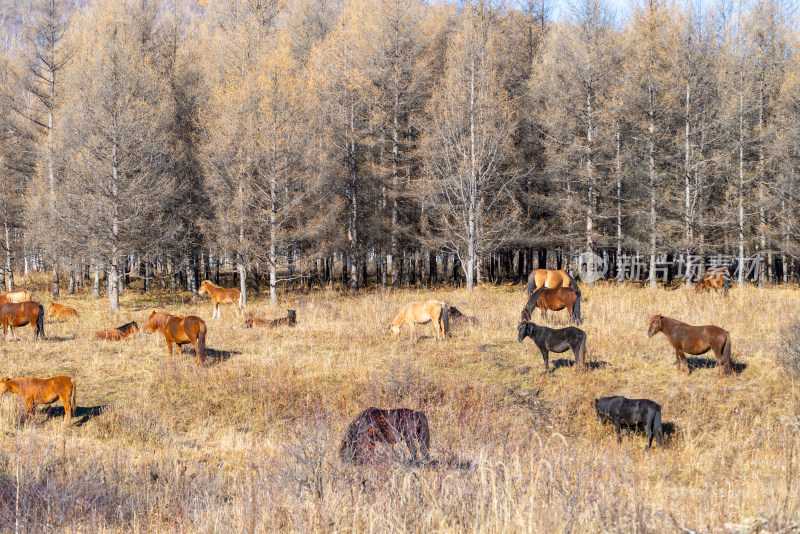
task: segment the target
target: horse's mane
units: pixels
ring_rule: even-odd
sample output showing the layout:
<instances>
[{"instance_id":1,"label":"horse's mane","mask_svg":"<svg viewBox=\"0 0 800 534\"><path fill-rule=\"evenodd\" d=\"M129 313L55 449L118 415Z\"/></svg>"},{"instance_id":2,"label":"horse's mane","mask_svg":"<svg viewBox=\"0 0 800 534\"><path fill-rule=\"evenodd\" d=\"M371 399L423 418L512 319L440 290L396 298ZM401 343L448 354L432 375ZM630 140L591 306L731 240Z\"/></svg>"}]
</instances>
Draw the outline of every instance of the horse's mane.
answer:
<instances>
[{"instance_id":1,"label":"horse's mane","mask_svg":"<svg viewBox=\"0 0 800 534\"><path fill-rule=\"evenodd\" d=\"M206 285L213 289L224 289L220 286L216 285L212 282L209 280L205 280L200 284L201 286Z\"/></svg>"},{"instance_id":2,"label":"horse's mane","mask_svg":"<svg viewBox=\"0 0 800 534\"><path fill-rule=\"evenodd\" d=\"M171 319L176 316L171 315L164 312L155 312L149 319L149 323L158 328L164 327L169 321Z\"/></svg>"},{"instance_id":3,"label":"horse's mane","mask_svg":"<svg viewBox=\"0 0 800 534\"><path fill-rule=\"evenodd\" d=\"M522 321L529 321L532 315L533 310L536 308L536 303L539 297L546 287L544 285L538 289L529 297L528 301L525 306L522 313Z\"/></svg>"}]
</instances>

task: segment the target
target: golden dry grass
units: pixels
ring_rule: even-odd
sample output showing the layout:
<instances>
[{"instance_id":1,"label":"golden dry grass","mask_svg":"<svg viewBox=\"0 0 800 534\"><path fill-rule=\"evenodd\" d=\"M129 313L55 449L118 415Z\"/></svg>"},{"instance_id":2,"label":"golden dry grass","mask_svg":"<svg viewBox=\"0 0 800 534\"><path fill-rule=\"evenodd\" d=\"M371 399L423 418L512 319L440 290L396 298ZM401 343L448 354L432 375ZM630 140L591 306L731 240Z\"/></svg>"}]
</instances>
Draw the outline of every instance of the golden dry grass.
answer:
<instances>
[{"instance_id":1,"label":"golden dry grass","mask_svg":"<svg viewBox=\"0 0 800 534\"><path fill-rule=\"evenodd\" d=\"M20 329L18 342L2 341L3 373L17 376L71 375L77 380L78 422L64 429L61 407L41 409L35 421L20 422L20 400L7 394L0 403L0 530L100 532L431 531L500 531L715 532L765 526L772 532L795 525L800 517L797 456L800 395L794 376L776 363L778 333L800 303L798 290L732 290L730 297L603 286L583 289L590 373L574 373L571 354L551 355L559 367L549 376L541 376L542 360L531 340L517 344L516 323L525 300L520 288L484 287L470 295L455 290L382 292L373 290L354 298L331 291L286 296L279 309L269 310L266 298L250 299L249 311L268 317L284 317L286 308L297 309L297 328L243 329L231 306L222 307L222 320L212 320L209 299L193 304L187 294L125 294L118 316L105 311L108 302L84 297L59 300L78 309L79 318L44 325L49 340L33 344L31 328ZM346 425L363 409L372 405L385 408L403 406L425 411L431 423L433 467L415 467L391 458L373 467L343 467L336 454ZM696 324L717 324L731 331L734 361L747 366L734 378L718 379L716 368L696 368L689 377L675 373L674 356L664 336L646 338L647 320L656 312ZM168 362L163 339L152 334L121 342L94 342L94 331L136 320L141 324L152 308L206 317L213 365L196 369L191 348L184 348L183 362ZM597 423L591 399L613 394L651 398L662 405L663 419L677 427L665 446L644 453L645 437L637 433L616 442L613 426ZM450 341L436 343L430 324L418 328L424 339L412 343L405 328L399 341L389 341L388 324L406 301L439 298L480 319L481 325L458 328ZM549 325L565 325L565 311L550 315ZM33 294L47 304L43 291Z\"/></svg>"}]
</instances>

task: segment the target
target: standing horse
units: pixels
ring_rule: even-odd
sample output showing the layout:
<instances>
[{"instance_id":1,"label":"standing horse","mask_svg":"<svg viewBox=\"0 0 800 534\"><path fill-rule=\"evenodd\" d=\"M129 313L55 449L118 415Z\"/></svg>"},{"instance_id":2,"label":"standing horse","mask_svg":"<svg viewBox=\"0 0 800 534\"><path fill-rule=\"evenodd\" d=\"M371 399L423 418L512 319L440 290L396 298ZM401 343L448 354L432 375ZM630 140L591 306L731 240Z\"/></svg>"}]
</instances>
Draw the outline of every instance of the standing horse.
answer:
<instances>
[{"instance_id":1,"label":"standing horse","mask_svg":"<svg viewBox=\"0 0 800 534\"><path fill-rule=\"evenodd\" d=\"M411 323L413 335L416 341L416 324L425 324L429 322L433 322L436 338L438 341L440 332L445 339L449 332L449 309L446 303L435 300L429 300L425 302L409 302L396 317L390 327L393 340L398 338L402 324L406 322Z\"/></svg>"},{"instance_id":2,"label":"standing horse","mask_svg":"<svg viewBox=\"0 0 800 534\"><path fill-rule=\"evenodd\" d=\"M31 295L30 291L26 290L15 290L17 291L8 292L0 296L0 307L4 304L9 302L14 303L19 303L26 302L31 300Z\"/></svg>"},{"instance_id":3,"label":"standing horse","mask_svg":"<svg viewBox=\"0 0 800 534\"><path fill-rule=\"evenodd\" d=\"M162 312L153 311L149 317L145 330L150 333L157 330L163 334L169 351L170 362L173 354L172 343L178 344L179 356L182 360L182 346L189 343L193 344L196 354L196 362L198 366L205 362L206 354L206 323L198 316L175 316Z\"/></svg>"},{"instance_id":4,"label":"standing horse","mask_svg":"<svg viewBox=\"0 0 800 534\"><path fill-rule=\"evenodd\" d=\"M521 321L530 321L534 309L538 308L542 310L544 318L547 310L558 311L567 308L571 318L577 324L581 324L580 308L581 294L580 290L562 287L550 289L550 288L541 287L532 294L521 314Z\"/></svg>"},{"instance_id":5,"label":"standing horse","mask_svg":"<svg viewBox=\"0 0 800 534\"><path fill-rule=\"evenodd\" d=\"M661 331L675 350L676 356L677 371L681 372L683 367L688 376L689 370L685 353L696 355L704 354L710 350L714 351L719 367L718 376L728 375L732 374L731 353L731 341L729 332L719 327L711 325L701 326L694 326L660 315L652 316L649 324L648 337L651 337Z\"/></svg>"},{"instance_id":6,"label":"standing horse","mask_svg":"<svg viewBox=\"0 0 800 534\"><path fill-rule=\"evenodd\" d=\"M562 353L572 349L575 359L575 371L585 369L586 345L587 334L581 329L574 327L569 327L561 329L553 329L537 325L531 322L520 322L518 326L518 340L521 344L526 337L530 337L538 347L542 355L545 368L544 374L549 373L549 352Z\"/></svg>"},{"instance_id":7,"label":"standing horse","mask_svg":"<svg viewBox=\"0 0 800 534\"><path fill-rule=\"evenodd\" d=\"M340 447L340 457L343 462L364 463L374 457L374 448L377 443L382 443L391 446L403 439L412 455L412 460L417 461L417 444L423 460L427 460L429 455L430 437L427 417L423 413L404 408L398 409L383 410L372 407L365 410L352 422L347 431Z\"/></svg>"},{"instance_id":8,"label":"standing horse","mask_svg":"<svg viewBox=\"0 0 800 534\"><path fill-rule=\"evenodd\" d=\"M44 311L43 307L40 303L32 301L19 303L7 303L0 306L0 324L2 322L4 338L5 338L8 327L11 327L13 337L16 341L16 327L23 326L30 324L34 329L34 341L40 336L45 338L43 325L44 317Z\"/></svg>"},{"instance_id":9,"label":"standing horse","mask_svg":"<svg viewBox=\"0 0 800 534\"><path fill-rule=\"evenodd\" d=\"M537 269L529 274L526 290L529 296L538 289L543 287L552 288L556 288L563 287L578 290L578 287L573 277L563 270L559 270Z\"/></svg>"},{"instance_id":10,"label":"standing horse","mask_svg":"<svg viewBox=\"0 0 800 534\"><path fill-rule=\"evenodd\" d=\"M211 318L220 318L219 304L229 302L233 303L237 311L237 315L241 317L243 304L243 295L239 290L234 288L226 289L216 285L208 280L204 280L201 284L198 290L199 294L207 293L211 298L214 310Z\"/></svg>"},{"instance_id":11,"label":"standing horse","mask_svg":"<svg viewBox=\"0 0 800 534\"><path fill-rule=\"evenodd\" d=\"M727 296L730 285L730 274L727 268L722 269L709 269L700 279L695 286L695 291L699 293L705 290L709 290L713 288L716 291L723 290L723 295Z\"/></svg>"},{"instance_id":12,"label":"standing horse","mask_svg":"<svg viewBox=\"0 0 800 534\"><path fill-rule=\"evenodd\" d=\"M71 377L62 375L46 379L28 377L12 379L8 376L0 380L0 395L10 391L19 395L24 401L29 415L33 415L37 404L51 404L60 398L65 410L65 424L68 424L77 407L76 402L76 389L75 382Z\"/></svg>"}]
</instances>

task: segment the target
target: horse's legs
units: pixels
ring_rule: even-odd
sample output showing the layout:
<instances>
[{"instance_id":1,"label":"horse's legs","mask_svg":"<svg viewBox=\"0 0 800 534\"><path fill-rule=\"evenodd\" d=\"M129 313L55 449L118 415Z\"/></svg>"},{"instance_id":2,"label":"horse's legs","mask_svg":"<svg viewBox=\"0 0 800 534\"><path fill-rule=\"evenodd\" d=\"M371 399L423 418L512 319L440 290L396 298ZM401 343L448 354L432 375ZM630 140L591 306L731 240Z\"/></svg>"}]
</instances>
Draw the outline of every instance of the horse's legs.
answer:
<instances>
[{"instance_id":1,"label":"horse's legs","mask_svg":"<svg viewBox=\"0 0 800 534\"><path fill-rule=\"evenodd\" d=\"M621 421L619 417L613 417L613 422L615 426L618 439L618 443L621 443Z\"/></svg>"},{"instance_id":2,"label":"horse's legs","mask_svg":"<svg viewBox=\"0 0 800 534\"><path fill-rule=\"evenodd\" d=\"M72 412L74 411L75 407L70 405L69 395L65 396L59 394L60 399L65 410L65 424L69 424Z\"/></svg>"},{"instance_id":3,"label":"horse's legs","mask_svg":"<svg viewBox=\"0 0 800 534\"><path fill-rule=\"evenodd\" d=\"M415 463L417 460L417 449L414 443L414 442L413 438L409 436L405 440L412 457L412 459Z\"/></svg>"},{"instance_id":4,"label":"horse's legs","mask_svg":"<svg viewBox=\"0 0 800 534\"><path fill-rule=\"evenodd\" d=\"M173 353L172 342L168 340L166 342L168 348L169 354L169 361L173 361L172 360Z\"/></svg>"},{"instance_id":5,"label":"horse's legs","mask_svg":"<svg viewBox=\"0 0 800 534\"><path fill-rule=\"evenodd\" d=\"M196 354L196 365L199 366L201 365L201 361L200 353L197 342L197 341L196 337L195 340L191 342L193 347L194 347ZM202 363L204 363L203 359Z\"/></svg>"},{"instance_id":6,"label":"horse's legs","mask_svg":"<svg viewBox=\"0 0 800 534\"><path fill-rule=\"evenodd\" d=\"M685 368L685 372L688 376L689 372L688 364L685 353L681 350L676 348L675 350L676 354L677 372L681 373L683 368Z\"/></svg>"},{"instance_id":7,"label":"horse's legs","mask_svg":"<svg viewBox=\"0 0 800 534\"><path fill-rule=\"evenodd\" d=\"M541 346L539 346L540 351L542 355L544 364L545 370L543 374L547 374L549 371L549 352L545 347Z\"/></svg>"},{"instance_id":8,"label":"horse's legs","mask_svg":"<svg viewBox=\"0 0 800 534\"><path fill-rule=\"evenodd\" d=\"M647 436L648 440L645 449L646 452L651 447L654 435L653 427L654 425L654 420L651 418L646 424L646 428Z\"/></svg>"}]
</instances>

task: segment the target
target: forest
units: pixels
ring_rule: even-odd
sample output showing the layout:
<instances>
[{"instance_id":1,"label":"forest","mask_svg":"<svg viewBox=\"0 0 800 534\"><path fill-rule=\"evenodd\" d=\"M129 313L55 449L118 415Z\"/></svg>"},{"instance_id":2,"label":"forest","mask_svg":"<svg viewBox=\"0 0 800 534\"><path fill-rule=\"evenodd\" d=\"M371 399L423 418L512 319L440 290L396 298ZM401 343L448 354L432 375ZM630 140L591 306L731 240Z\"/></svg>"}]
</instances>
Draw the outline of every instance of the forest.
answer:
<instances>
[{"instance_id":1,"label":"forest","mask_svg":"<svg viewBox=\"0 0 800 534\"><path fill-rule=\"evenodd\" d=\"M203 277L254 292L267 287L273 306L280 291L336 284L353 293L367 286L408 287L453 284L466 286L521 280L535 267L564 267L587 254L600 260L601 276L651 284L694 276L709 266L728 265L737 284L788 284L800 275L797 173L800 163L800 92L797 12L789 0L636 1L622 14L604 0L573 0L557 9L550 1L295 0L12 0L0 8L0 204L3 284L13 290L15 274L48 273L54 297L93 284L95 299L106 293L114 311L127 284L196 291Z\"/></svg>"}]
</instances>

